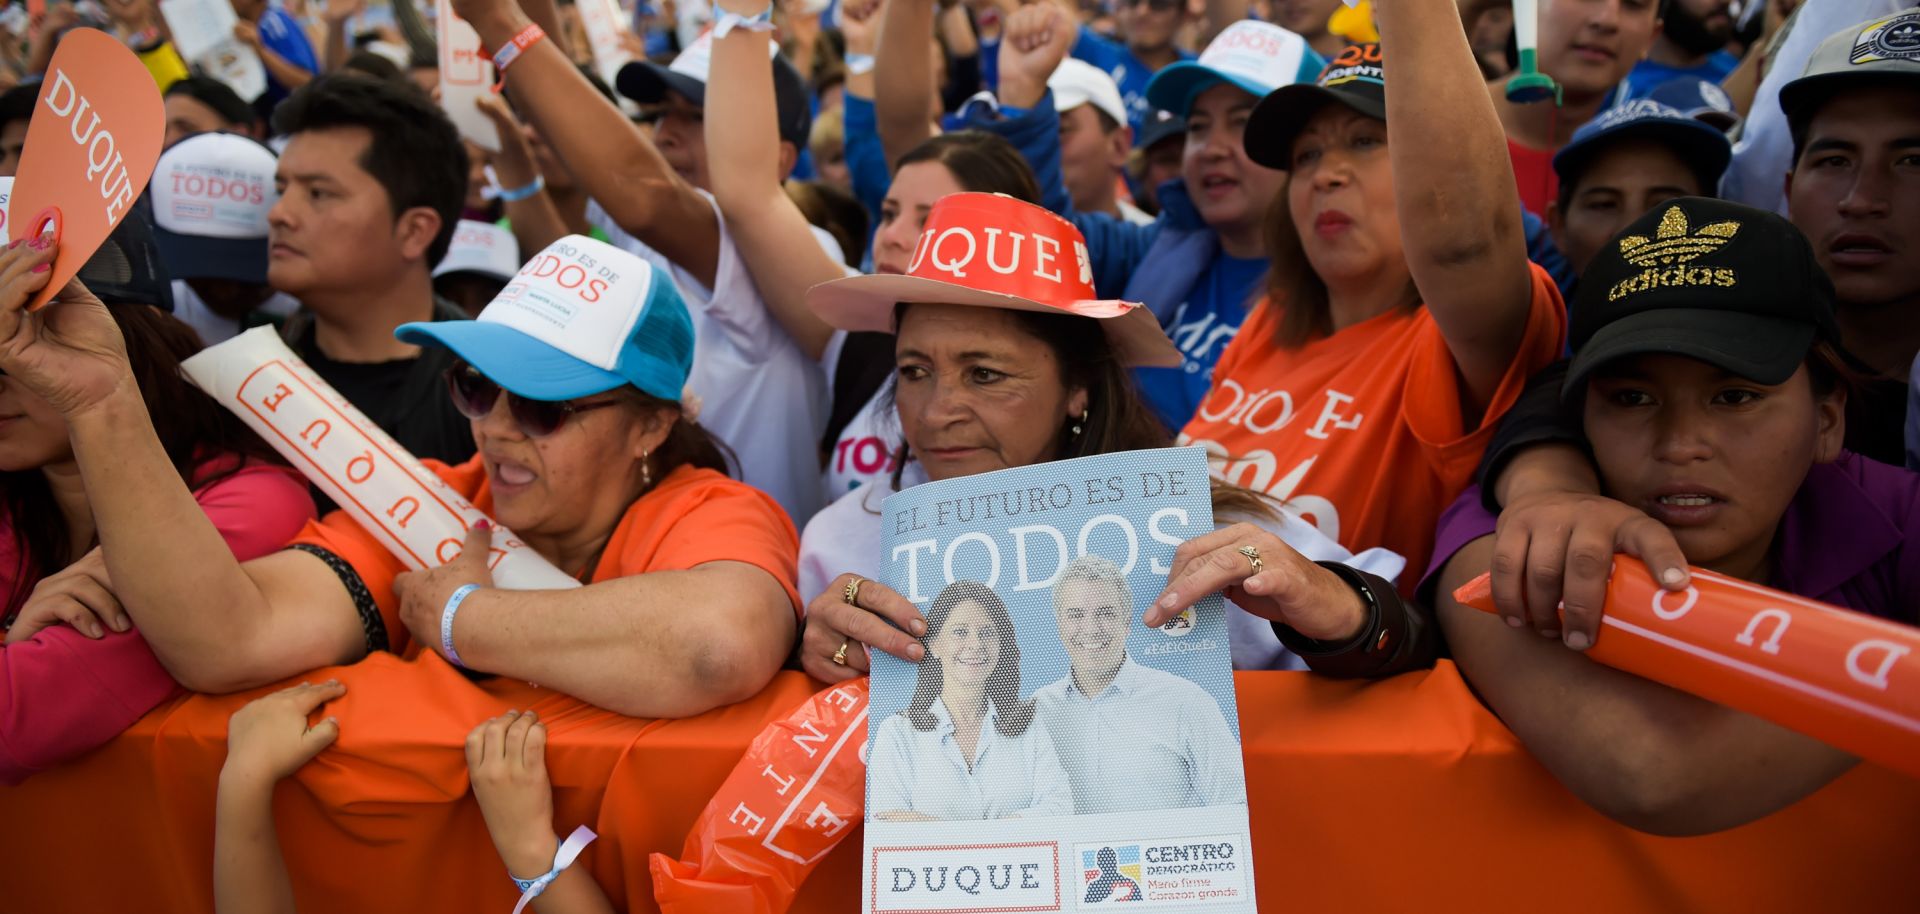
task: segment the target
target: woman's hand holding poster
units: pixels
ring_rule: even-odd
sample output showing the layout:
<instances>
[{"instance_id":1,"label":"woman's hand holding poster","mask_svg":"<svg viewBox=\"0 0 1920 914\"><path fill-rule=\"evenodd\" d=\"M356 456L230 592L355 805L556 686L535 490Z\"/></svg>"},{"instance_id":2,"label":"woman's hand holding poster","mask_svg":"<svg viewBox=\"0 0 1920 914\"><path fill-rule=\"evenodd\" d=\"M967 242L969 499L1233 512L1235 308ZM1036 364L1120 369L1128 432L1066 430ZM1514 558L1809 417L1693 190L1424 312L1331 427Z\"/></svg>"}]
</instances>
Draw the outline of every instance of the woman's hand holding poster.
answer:
<instances>
[{"instance_id":1,"label":"woman's hand holding poster","mask_svg":"<svg viewBox=\"0 0 1920 914\"><path fill-rule=\"evenodd\" d=\"M1588 653L1594 660L1785 726L1892 769L1920 777L1920 630L1824 604L1694 568L1691 587L1675 594L1658 587L1639 560L1619 554L1611 577L1600 633ZM1483 575L1455 590L1457 602L1493 613L1489 576Z\"/></svg>"},{"instance_id":2,"label":"woman's hand holding poster","mask_svg":"<svg viewBox=\"0 0 1920 914\"><path fill-rule=\"evenodd\" d=\"M1157 630L1141 624L1145 604L1161 592L1177 544L1213 528L1205 454L1197 449L1163 449L1056 462L916 486L884 502L889 587L919 607L927 622L926 659L918 665L873 653L863 912L965 912L1078 909L1118 902L1170 911L1255 911L1245 788L1223 601L1214 595Z\"/></svg>"}]
</instances>

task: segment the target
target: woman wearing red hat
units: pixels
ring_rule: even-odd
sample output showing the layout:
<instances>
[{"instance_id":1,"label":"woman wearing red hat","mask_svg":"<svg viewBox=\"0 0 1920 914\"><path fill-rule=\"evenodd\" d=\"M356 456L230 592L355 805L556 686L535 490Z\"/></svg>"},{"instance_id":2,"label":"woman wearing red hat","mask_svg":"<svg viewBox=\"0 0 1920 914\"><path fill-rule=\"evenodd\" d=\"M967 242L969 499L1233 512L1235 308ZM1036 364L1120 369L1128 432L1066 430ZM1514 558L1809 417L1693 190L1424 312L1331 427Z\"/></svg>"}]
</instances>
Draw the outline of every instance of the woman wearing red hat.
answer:
<instances>
[{"instance_id":1,"label":"woman wearing red hat","mask_svg":"<svg viewBox=\"0 0 1920 914\"><path fill-rule=\"evenodd\" d=\"M1498 418L1512 405L1530 374L1558 356L1565 321L1563 304L1547 272L1529 263L1504 135L1451 1L1399 0L1376 7L1388 61L1373 43L1349 48L1330 63L1315 83L1284 86L1260 101L1244 133L1247 151L1254 160L1289 174L1267 226L1271 266L1267 292L1221 357L1205 400L1178 440L1206 447L1218 477L1279 499L1348 549L1383 547L1424 568L1442 508L1466 485Z\"/></svg>"},{"instance_id":2,"label":"woman wearing red hat","mask_svg":"<svg viewBox=\"0 0 1920 914\"><path fill-rule=\"evenodd\" d=\"M1138 394L1127 370L1133 366L1178 364L1179 354L1151 314L1135 303L1095 299L1084 242L1076 228L1042 208L995 194L953 194L934 204L905 275L854 276L813 287L808 302L823 319L840 329L892 331L896 334L895 408L906 443L892 478L866 483L827 508L807 526L802 545L802 593L814 593L800 657L808 673L831 683L866 672L869 645L913 662L924 656L925 620L910 602L874 580L881 556L880 499L907 485L1074 457L1166 446L1167 433ZM1353 562L1391 576L1400 571L1397 556L1350 556L1297 518L1283 517L1251 492L1218 486L1215 513L1261 522L1236 524L1184 545L1177 556L1168 595L1147 614L1146 625L1157 625L1203 595L1223 590L1246 611L1230 614L1236 666L1278 665L1291 649L1319 671L1347 675L1378 675L1427 663L1434 652L1429 628L1401 604L1384 578L1331 561L1318 566L1307 557ZM1241 554L1231 562L1206 562L1213 552L1232 552L1246 544L1264 553L1265 570L1255 573Z\"/></svg>"}]
</instances>

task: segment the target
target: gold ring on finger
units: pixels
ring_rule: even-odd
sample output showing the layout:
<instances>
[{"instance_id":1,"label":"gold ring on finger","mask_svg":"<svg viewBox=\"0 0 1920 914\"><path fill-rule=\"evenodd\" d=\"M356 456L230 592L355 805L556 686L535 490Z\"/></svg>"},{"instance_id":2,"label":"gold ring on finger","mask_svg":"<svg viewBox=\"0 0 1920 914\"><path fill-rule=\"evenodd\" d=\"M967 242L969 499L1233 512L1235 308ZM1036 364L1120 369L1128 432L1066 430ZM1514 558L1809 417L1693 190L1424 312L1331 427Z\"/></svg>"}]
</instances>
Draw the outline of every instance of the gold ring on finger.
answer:
<instances>
[{"instance_id":1,"label":"gold ring on finger","mask_svg":"<svg viewBox=\"0 0 1920 914\"><path fill-rule=\"evenodd\" d=\"M851 642L850 638L844 640L832 656L832 662L837 665L844 666L847 664L847 658L848 650Z\"/></svg>"},{"instance_id":2,"label":"gold ring on finger","mask_svg":"<svg viewBox=\"0 0 1920 914\"><path fill-rule=\"evenodd\" d=\"M1264 564L1258 549L1251 545L1239 546L1237 551L1249 560L1252 573L1258 574L1263 568Z\"/></svg>"},{"instance_id":3,"label":"gold ring on finger","mask_svg":"<svg viewBox=\"0 0 1920 914\"><path fill-rule=\"evenodd\" d=\"M850 606L858 606L857 600L860 588L866 580L855 575L846 585L843 592L843 601Z\"/></svg>"}]
</instances>

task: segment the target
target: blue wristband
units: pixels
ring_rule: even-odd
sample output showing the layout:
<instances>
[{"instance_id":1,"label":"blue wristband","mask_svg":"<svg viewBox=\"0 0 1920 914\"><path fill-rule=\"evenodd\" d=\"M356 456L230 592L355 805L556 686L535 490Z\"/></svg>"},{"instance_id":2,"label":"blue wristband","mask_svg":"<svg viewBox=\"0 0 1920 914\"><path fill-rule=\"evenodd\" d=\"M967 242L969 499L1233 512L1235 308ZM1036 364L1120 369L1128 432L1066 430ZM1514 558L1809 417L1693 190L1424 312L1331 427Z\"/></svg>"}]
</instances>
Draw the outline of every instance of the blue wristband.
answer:
<instances>
[{"instance_id":1,"label":"blue wristband","mask_svg":"<svg viewBox=\"0 0 1920 914\"><path fill-rule=\"evenodd\" d=\"M533 181L526 185L516 188L498 190L496 198L502 202L518 202L532 197L545 189L544 175L537 175Z\"/></svg>"},{"instance_id":2,"label":"blue wristband","mask_svg":"<svg viewBox=\"0 0 1920 914\"><path fill-rule=\"evenodd\" d=\"M443 656L452 664L465 669L464 664L454 648L453 637L453 622L458 609L469 595L481 587L475 584L467 584L457 589L449 598L443 610L440 626Z\"/></svg>"}]
</instances>

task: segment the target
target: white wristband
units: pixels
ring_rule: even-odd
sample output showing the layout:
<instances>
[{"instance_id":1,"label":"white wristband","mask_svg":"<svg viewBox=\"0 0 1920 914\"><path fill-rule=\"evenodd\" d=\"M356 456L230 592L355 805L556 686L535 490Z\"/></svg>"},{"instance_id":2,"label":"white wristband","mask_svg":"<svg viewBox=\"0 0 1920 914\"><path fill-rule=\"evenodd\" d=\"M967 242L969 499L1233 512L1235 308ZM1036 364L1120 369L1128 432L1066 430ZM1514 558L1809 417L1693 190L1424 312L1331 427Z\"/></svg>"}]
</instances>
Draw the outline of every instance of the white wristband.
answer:
<instances>
[{"instance_id":1,"label":"white wristband","mask_svg":"<svg viewBox=\"0 0 1920 914\"><path fill-rule=\"evenodd\" d=\"M542 876L525 880L509 875L522 893L512 914L520 914L533 899L538 896L566 869L575 861L580 854L597 836L589 827L582 825L575 829L559 847L553 862L552 869Z\"/></svg>"},{"instance_id":2,"label":"white wristband","mask_svg":"<svg viewBox=\"0 0 1920 914\"><path fill-rule=\"evenodd\" d=\"M777 27L771 22L772 6L770 2L767 7L760 12L751 16L745 16L729 11L722 10L714 23L712 34L714 40L722 39L735 29L756 32L772 32Z\"/></svg>"}]
</instances>

